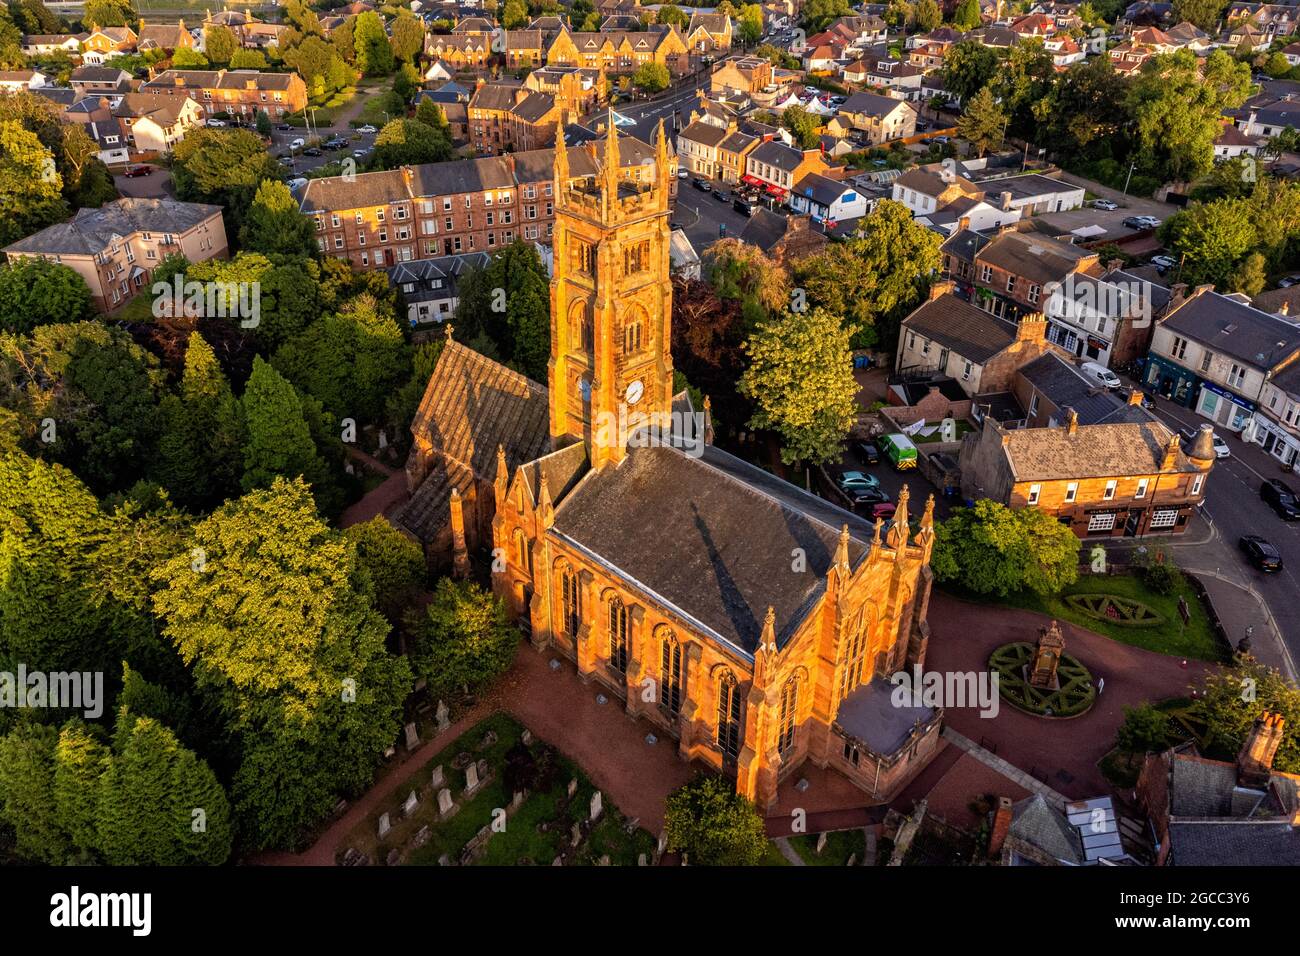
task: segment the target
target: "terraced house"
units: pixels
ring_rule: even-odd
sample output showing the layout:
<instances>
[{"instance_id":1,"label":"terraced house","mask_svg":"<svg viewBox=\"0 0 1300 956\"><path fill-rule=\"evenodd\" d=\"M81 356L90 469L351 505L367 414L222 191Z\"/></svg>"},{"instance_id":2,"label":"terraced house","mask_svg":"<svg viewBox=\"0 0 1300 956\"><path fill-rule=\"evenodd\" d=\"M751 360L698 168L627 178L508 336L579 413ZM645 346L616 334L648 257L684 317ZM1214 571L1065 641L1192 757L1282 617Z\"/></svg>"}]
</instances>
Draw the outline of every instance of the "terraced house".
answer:
<instances>
[{"instance_id":1,"label":"terraced house","mask_svg":"<svg viewBox=\"0 0 1300 956\"><path fill-rule=\"evenodd\" d=\"M642 64L654 62L665 66L673 76L689 72L690 57L682 36L675 26L654 28L644 31L612 31L607 33L575 32L564 31L555 38L546 52L546 64L552 65L580 66L593 69L603 67L607 74L622 76L633 74Z\"/></svg>"},{"instance_id":2,"label":"terraced house","mask_svg":"<svg viewBox=\"0 0 1300 956\"><path fill-rule=\"evenodd\" d=\"M467 106L469 141L478 154L488 156L510 151L526 151L554 144L557 128L563 123L566 113L552 95L512 85L480 82Z\"/></svg>"},{"instance_id":3,"label":"terraced house","mask_svg":"<svg viewBox=\"0 0 1300 956\"><path fill-rule=\"evenodd\" d=\"M222 70L167 70L140 86L140 92L169 96L185 96L197 103L208 118L222 112L251 125L259 111L265 111L270 118L275 119L303 110L307 103L307 92L304 80L296 73L272 73L248 69Z\"/></svg>"},{"instance_id":4,"label":"terraced house","mask_svg":"<svg viewBox=\"0 0 1300 956\"><path fill-rule=\"evenodd\" d=\"M476 252L490 252L519 239L550 245L555 217L553 179L554 149L540 149L503 155L405 167L390 171L359 174L350 182L341 177L312 179L301 192L301 210L315 220L319 247L324 253L345 259L358 269L387 268L403 262ZM624 136L621 156L631 178L649 176L643 161L654 154L648 145ZM595 171L595 146L567 150L574 176Z\"/></svg>"}]
</instances>

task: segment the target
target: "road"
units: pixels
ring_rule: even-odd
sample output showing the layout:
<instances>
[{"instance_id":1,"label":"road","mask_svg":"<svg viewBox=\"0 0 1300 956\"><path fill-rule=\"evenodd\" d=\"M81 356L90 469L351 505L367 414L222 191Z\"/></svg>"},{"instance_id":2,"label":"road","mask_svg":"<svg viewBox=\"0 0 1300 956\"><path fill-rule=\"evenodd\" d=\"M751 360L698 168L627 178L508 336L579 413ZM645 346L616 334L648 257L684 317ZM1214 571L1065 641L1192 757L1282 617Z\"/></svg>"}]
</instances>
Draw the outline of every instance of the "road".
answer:
<instances>
[{"instance_id":1,"label":"road","mask_svg":"<svg viewBox=\"0 0 1300 956\"><path fill-rule=\"evenodd\" d=\"M1279 464L1259 447L1224 429L1215 429L1231 447L1231 457L1218 460L1206 484L1206 497L1200 516L1186 532L1187 541L1181 544L1177 538L1167 539L1181 568L1214 574L1251 592L1256 603L1244 601L1235 621L1225 622L1234 645L1249 625L1255 627L1254 644L1274 625L1282 641L1282 665L1294 668L1300 654L1300 522L1284 522L1260 499L1260 487L1266 478L1280 478L1293 487L1300 486L1296 476L1283 474ZM1244 559L1237 542L1243 534L1260 534L1282 552L1284 567L1280 573L1266 574L1257 570ZM1155 413L1165 423L1178 428L1194 428L1208 421L1192 412L1161 399ZM1271 655L1259 648L1261 659Z\"/></svg>"},{"instance_id":2,"label":"road","mask_svg":"<svg viewBox=\"0 0 1300 956\"><path fill-rule=\"evenodd\" d=\"M748 217L736 211L730 201L724 202L713 195L692 187L692 179L680 179L671 220L681 226L697 252L702 253L705 248L720 238L737 238L748 223ZM730 193L732 188L719 183L712 184Z\"/></svg>"},{"instance_id":3,"label":"road","mask_svg":"<svg viewBox=\"0 0 1300 956\"><path fill-rule=\"evenodd\" d=\"M626 119L632 121L630 125L621 126L619 130L630 134L646 143L653 144L656 128L660 119L664 121L666 131L671 135L678 129L688 125L691 109L698 97L698 90L707 86L710 74L705 72L694 76L681 87L673 89L653 99L620 104L614 107L615 112ZM606 114L603 108L585 116L582 123L589 126Z\"/></svg>"}]
</instances>

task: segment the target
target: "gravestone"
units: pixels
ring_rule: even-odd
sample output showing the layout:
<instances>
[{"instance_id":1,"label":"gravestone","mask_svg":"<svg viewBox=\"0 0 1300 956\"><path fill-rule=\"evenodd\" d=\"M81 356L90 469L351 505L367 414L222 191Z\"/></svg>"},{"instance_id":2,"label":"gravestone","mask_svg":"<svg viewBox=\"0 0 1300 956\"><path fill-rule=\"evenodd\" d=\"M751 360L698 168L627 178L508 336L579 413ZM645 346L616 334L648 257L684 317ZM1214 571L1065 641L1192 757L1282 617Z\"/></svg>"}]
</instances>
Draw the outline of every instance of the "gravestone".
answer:
<instances>
[{"instance_id":1,"label":"gravestone","mask_svg":"<svg viewBox=\"0 0 1300 956\"><path fill-rule=\"evenodd\" d=\"M553 860L551 866L563 866L563 859L562 855L557 855Z\"/></svg>"},{"instance_id":2,"label":"gravestone","mask_svg":"<svg viewBox=\"0 0 1300 956\"><path fill-rule=\"evenodd\" d=\"M578 823L574 823L571 829L571 846L576 847L581 841L582 837L580 825Z\"/></svg>"},{"instance_id":3,"label":"gravestone","mask_svg":"<svg viewBox=\"0 0 1300 956\"><path fill-rule=\"evenodd\" d=\"M513 795L511 803L512 809L518 809L522 804L525 798L525 794L524 791L516 791Z\"/></svg>"},{"instance_id":4,"label":"gravestone","mask_svg":"<svg viewBox=\"0 0 1300 956\"><path fill-rule=\"evenodd\" d=\"M648 861L645 853L641 853L638 857L637 865L640 867L644 867L648 865Z\"/></svg>"},{"instance_id":5,"label":"gravestone","mask_svg":"<svg viewBox=\"0 0 1300 956\"><path fill-rule=\"evenodd\" d=\"M498 742L499 738L495 731L489 730L484 736L479 746L479 750L487 749L494 745Z\"/></svg>"},{"instance_id":6,"label":"gravestone","mask_svg":"<svg viewBox=\"0 0 1300 956\"><path fill-rule=\"evenodd\" d=\"M479 778L482 781L486 781L491 775L491 771L490 766L486 759L479 759L476 765Z\"/></svg>"},{"instance_id":7,"label":"gravestone","mask_svg":"<svg viewBox=\"0 0 1300 956\"><path fill-rule=\"evenodd\" d=\"M385 861L387 866L397 866L401 857L400 851L394 847L388 854Z\"/></svg>"},{"instance_id":8,"label":"gravestone","mask_svg":"<svg viewBox=\"0 0 1300 956\"><path fill-rule=\"evenodd\" d=\"M445 784L445 778L444 767L440 764L433 769L431 780L431 787L436 791L441 789Z\"/></svg>"},{"instance_id":9,"label":"gravestone","mask_svg":"<svg viewBox=\"0 0 1300 956\"><path fill-rule=\"evenodd\" d=\"M416 724L413 722L405 724L404 728L405 734L405 745L408 750L413 750L417 748L419 744L419 736Z\"/></svg>"},{"instance_id":10,"label":"gravestone","mask_svg":"<svg viewBox=\"0 0 1300 956\"><path fill-rule=\"evenodd\" d=\"M826 846L828 841L828 833L824 831L818 835L815 852L818 856L822 853Z\"/></svg>"},{"instance_id":11,"label":"gravestone","mask_svg":"<svg viewBox=\"0 0 1300 956\"><path fill-rule=\"evenodd\" d=\"M480 782L477 764L471 763L466 768L466 784L465 791L467 795L473 794L478 789Z\"/></svg>"},{"instance_id":12,"label":"gravestone","mask_svg":"<svg viewBox=\"0 0 1300 956\"><path fill-rule=\"evenodd\" d=\"M391 829L390 817L388 813L383 813L379 819L378 824L378 835L380 839L384 838Z\"/></svg>"},{"instance_id":13,"label":"gravestone","mask_svg":"<svg viewBox=\"0 0 1300 956\"><path fill-rule=\"evenodd\" d=\"M533 740L533 736L530 730L524 729L521 735L521 743L525 746L530 746Z\"/></svg>"},{"instance_id":14,"label":"gravestone","mask_svg":"<svg viewBox=\"0 0 1300 956\"><path fill-rule=\"evenodd\" d=\"M846 866L857 866L857 858L856 853L852 853L847 863Z\"/></svg>"},{"instance_id":15,"label":"gravestone","mask_svg":"<svg viewBox=\"0 0 1300 956\"><path fill-rule=\"evenodd\" d=\"M666 833L661 833L658 839L656 853L661 856L666 850L668 839Z\"/></svg>"},{"instance_id":16,"label":"gravestone","mask_svg":"<svg viewBox=\"0 0 1300 956\"><path fill-rule=\"evenodd\" d=\"M395 756L396 752L396 748L394 746L388 746L385 750L383 755L386 760L391 758Z\"/></svg>"},{"instance_id":17,"label":"gravestone","mask_svg":"<svg viewBox=\"0 0 1300 956\"><path fill-rule=\"evenodd\" d=\"M408 817L414 812L418 805L418 798L416 792L412 791L404 803L403 808L404 815Z\"/></svg>"},{"instance_id":18,"label":"gravestone","mask_svg":"<svg viewBox=\"0 0 1300 956\"><path fill-rule=\"evenodd\" d=\"M601 791L597 790L593 795L590 802L590 820L594 822L600 817L603 810L603 803Z\"/></svg>"},{"instance_id":19,"label":"gravestone","mask_svg":"<svg viewBox=\"0 0 1300 956\"><path fill-rule=\"evenodd\" d=\"M438 862L438 866L451 866L452 864L451 860L448 854L444 853L439 857Z\"/></svg>"},{"instance_id":20,"label":"gravestone","mask_svg":"<svg viewBox=\"0 0 1300 956\"><path fill-rule=\"evenodd\" d=\"M450 727L449 714L449 710L444 701L439 700L435 716L437 724L437 730L439 733L444 732Z\"/></svg>"},{"instance_id":21,"label":"gravestone","mask_svg":"<svg viewBox=\"0 0 1300 956\"><path fill-rule=\"evenodd\" d=\"M573 778L569 783L567 792L569 797L573 797L575 795L578 788L578 782L576 778Z\"/></svg>"},{"instance_id":22,"label":"gravestone","mask_svg":"<svg viewBox=\"0 0 1300 956\"><path fill-rule=\"evenodd\" d=\"M413 841L413 847L421 847L427 843L431 835L431 830L429 826L425 825L420 828Z\"/></svg>"},{"instance_id":23,"label":"gravestone","mask_svg":"<svg viewBox=\"0 0 1300 956\"><path fill-rule=\"evenodd\" d=\"M449 788L444 788L439 791L438 798L439 813L441 817L445 818L451 815L455 810L455 805L450 792Z\"/></svg>"},{"instance_id":24,"label":"gravestone","mask_svg":"<svg viewBox=\"0 0 1300 956\"><path fill-rule=\"evenodd\" d=\"M599 860L598 865L601 866L611 866L611 858L607 855L602 855Z\"/></svg>"}]
</instances>

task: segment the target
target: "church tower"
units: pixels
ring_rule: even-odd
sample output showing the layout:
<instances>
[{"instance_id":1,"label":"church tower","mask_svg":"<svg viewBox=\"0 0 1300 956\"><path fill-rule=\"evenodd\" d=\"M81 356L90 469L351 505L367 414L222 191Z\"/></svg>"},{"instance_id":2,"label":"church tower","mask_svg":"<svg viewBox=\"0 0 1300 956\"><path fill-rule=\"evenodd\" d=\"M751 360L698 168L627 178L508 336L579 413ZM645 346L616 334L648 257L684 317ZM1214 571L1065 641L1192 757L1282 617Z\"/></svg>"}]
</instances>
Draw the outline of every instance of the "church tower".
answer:
<instances>
[{"instance_id":1,"label":"church tower","mask_svg":"<svg viewBox=\"0 0 1300 956\"><path fill-rule=\"evenodd\" d=\"M558 135L555 153L555 215L551 293L551 355L548 374L551 440L555 448L579 439L587 444L590 461L595 468L623 460L628 431L648 421L662 422L666 430L671 407L673 375L670 347L671 306L669 204L672 172L663 124L658 127L653 156L624 168L620 160L619 137L610 111L604 137L570 153Z\"/></svg>"}]
</instances>

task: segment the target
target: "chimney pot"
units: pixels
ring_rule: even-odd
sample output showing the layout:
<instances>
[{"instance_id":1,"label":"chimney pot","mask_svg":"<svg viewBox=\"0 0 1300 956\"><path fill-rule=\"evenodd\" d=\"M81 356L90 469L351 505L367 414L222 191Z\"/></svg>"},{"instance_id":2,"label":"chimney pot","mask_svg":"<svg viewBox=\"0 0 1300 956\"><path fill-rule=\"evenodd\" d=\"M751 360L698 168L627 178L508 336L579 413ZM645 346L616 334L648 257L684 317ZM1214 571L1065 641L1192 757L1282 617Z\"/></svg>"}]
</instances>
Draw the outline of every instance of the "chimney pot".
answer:
<instances>
[{"instance_id":1,"label":"chimney pot","mask_svg":"<svg viewBox=\"0 0 1300 956\"><path fill-rule=\"evenodd\" d=\"M1068 434L1072 436L1076 434L1078 429L1078 416L1076 411L1072 408L1066 408L1067 417L1067 421L1066 425Z\"/></svg>"}]
</instances>

